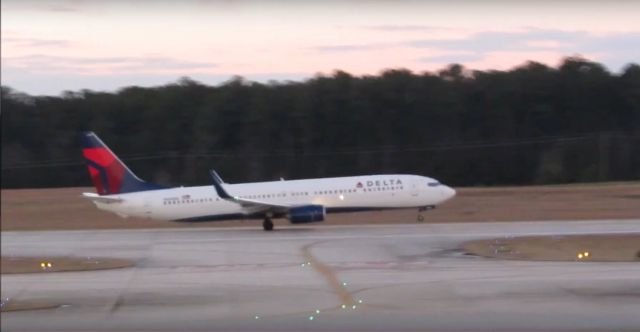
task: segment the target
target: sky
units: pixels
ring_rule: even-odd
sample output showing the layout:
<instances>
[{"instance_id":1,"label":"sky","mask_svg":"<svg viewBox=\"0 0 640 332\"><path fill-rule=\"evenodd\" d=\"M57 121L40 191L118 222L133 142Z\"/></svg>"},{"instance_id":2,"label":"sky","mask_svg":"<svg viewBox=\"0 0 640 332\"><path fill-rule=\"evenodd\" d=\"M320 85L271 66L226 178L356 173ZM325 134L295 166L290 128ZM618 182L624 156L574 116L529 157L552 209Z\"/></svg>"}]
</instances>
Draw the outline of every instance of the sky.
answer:
<instances>
[{"instance_id":1,"label":"sky","mask_svg":"<svg viewBox=\"0 0 640 332\"><path fill-rule=\"evenodd\" d=\"M405 68L417 73L438 71L451 63L459 63L470 69L487 70L507 70L531 60L557 67L563 57L578 55L602 63L613 72L620 72L627 64L640 62L640 1L541 0L537 1L509 0L449 0L445 1L371 0L278 1L188 0L176 1L134 0L2 0L1 5L1 84L34 95L57 95L66 90L116 91L123 87L165 85L186 76L206 84L218 85L237 75L260 82L308 79L318 74L329 75L337 69L356 75L375 75L386 69Z\"/></svg>"}]
</instances>

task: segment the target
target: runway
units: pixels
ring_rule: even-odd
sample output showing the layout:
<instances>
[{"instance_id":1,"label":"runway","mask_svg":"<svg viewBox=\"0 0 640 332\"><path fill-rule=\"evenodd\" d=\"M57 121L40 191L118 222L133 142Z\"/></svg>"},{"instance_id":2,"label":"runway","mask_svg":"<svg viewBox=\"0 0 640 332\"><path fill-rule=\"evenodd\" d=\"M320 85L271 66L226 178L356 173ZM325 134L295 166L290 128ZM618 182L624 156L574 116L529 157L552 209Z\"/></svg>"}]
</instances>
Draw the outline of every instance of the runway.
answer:
<instances>
[{"instance_id":1,"label":"runway","mask_svg":"<svg viewBox=\"0 0 640 332\"><path fill-rule=\"evenodd\" d=\"M174 229L2 232L2 255L66 255L134 259L137 267L116 270L43 274L2 275L2 296L26 300L31 299L56 301L64 305L56 309L2 313L2 331L33 330L322 330L560 330L640 330L640 263L546 262L502 261L465 255L456 249L459 243L473 239L518 235L616 233L640 232L640 219L557 222L470 223L361 226L328 226L318 225L281 228L269 233L256 228L210 229Z\"/></svg>"}]
</instances>

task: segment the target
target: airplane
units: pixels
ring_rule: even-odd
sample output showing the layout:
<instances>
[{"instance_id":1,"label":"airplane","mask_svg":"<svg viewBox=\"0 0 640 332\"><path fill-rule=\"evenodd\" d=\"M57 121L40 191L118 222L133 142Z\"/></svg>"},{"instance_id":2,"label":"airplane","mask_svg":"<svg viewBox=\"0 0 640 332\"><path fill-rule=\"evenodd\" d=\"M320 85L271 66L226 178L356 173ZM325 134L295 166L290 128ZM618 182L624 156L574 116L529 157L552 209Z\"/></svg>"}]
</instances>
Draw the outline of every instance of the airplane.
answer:
<instances>
[{"instance_id":1,"label":"airplane","mask_svg":"<svg viewBox=\"0 0 640 332\"><path fill-rule=\"evenodd\" d=\"M432 178L422 176L393 174L309 179L231 184L225 183L215 170L211 170L212 185L189 187L166 187L146 182L137 177L93 132L83 132L81 136L82 150L96 193L82 193L83 197L89 199L100 209L113 212L122 217L136 217L152 219L191 222L239 219L262 219L264 231L274 230L273 218L287 218L291 224L298 224L324 221L326 213L349 212L376 210L417 208L421 211L433 208L455 196L455 190Z\"/></svg>"}]
</instances>

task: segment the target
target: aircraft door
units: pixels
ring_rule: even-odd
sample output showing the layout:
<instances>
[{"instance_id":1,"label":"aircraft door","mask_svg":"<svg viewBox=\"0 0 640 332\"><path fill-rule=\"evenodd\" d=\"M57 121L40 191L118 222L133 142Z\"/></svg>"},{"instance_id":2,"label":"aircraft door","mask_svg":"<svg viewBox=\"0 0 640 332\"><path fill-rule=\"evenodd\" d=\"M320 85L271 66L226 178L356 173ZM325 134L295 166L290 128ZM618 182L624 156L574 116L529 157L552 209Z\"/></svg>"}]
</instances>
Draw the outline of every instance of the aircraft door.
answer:
<instances>
[{"instance_id":1,"label":"aircraft door","mask_svg":"<svg viewBox=\"0 0 640 332\"><path fill-rule=\"evenodd\" d=\"M411 180L410 188L410 192L411 196L418 196L419 192L420 181L417 179L413 180Z\"/></svg>"},{"instance_id":2,"label":"aircraft door","mask_svg":"<svg viewBox=\"0 0 640 332\"><path fill-rule=\"evenodd\" d=\"M152 206L151 199L149 198L145 198L143 202L143 209L144 217L150 219L152 216Z\"/></svg>"}]
</instances>

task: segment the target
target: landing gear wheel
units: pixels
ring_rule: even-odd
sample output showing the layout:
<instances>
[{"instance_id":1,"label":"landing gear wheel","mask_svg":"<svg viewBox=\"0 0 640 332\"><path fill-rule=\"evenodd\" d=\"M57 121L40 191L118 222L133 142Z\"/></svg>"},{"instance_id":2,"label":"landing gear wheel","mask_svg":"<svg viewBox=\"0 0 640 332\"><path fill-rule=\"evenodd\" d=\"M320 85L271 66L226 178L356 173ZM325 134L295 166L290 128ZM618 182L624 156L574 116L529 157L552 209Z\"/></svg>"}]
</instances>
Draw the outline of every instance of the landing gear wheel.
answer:
<instances>
[{"instance_id":1,"label":"landing gear wheel","mask_svg":"<svg viewBox=\"0 0 640 332\"><path fill-rule=\"evenodd\" d=\"M418 215L417 218L417 222L422 222L424 221L424 217L422 215Z\"/></svg>"},{"instance_id":2,"label":"landing gear wheel","mask_svg":"<svg viewBox=\"0 0 640 332\"><path fill-rule=\"evenodd\" d=\"M274 225L271 219L269 218L265 218L263 222L263 229L266 231L272 231L274 227Z\"/></svg>"}]
</instances>

